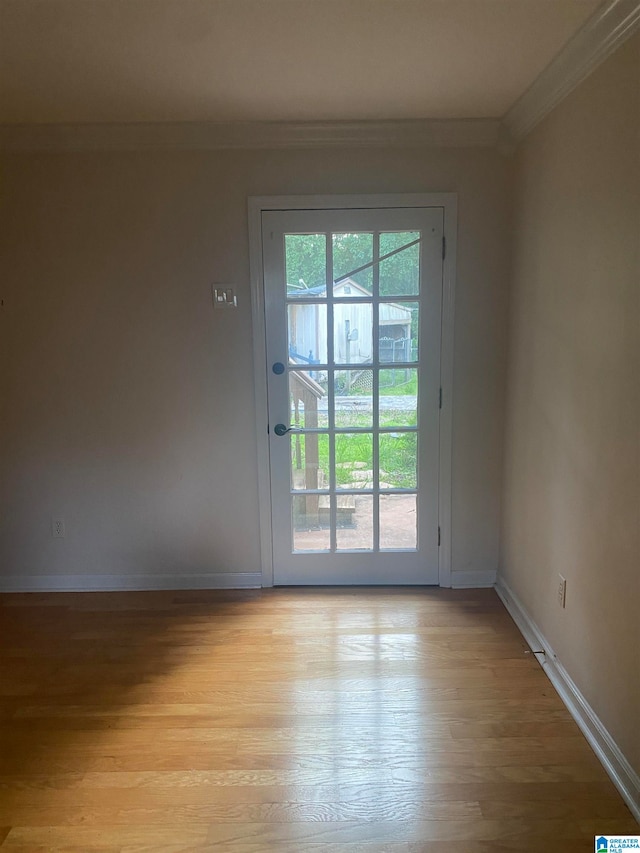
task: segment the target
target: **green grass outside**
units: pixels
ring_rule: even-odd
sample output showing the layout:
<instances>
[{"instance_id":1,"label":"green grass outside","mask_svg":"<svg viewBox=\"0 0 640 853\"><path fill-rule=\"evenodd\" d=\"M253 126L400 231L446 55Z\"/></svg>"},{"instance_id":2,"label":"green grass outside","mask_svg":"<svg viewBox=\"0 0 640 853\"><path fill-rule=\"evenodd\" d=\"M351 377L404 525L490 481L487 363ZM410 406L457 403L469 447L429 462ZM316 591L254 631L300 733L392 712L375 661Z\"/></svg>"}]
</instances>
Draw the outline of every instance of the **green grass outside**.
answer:
<instances>
[{"instance_id":1,"label":"green grass outside","mask_svg":"<svg viewBox=\"0 0 640 853\"><path fill-rule=\"evenodd\" d=\"M416 488L417 433L413 432L380 433L379 440L379 456L380 480L390 487L397 488ZM338 486L346 487L353 483L359 483L358 474L373 470L373 437L371 433L337 433L336 438L336 480ZM322 479L326 488L329 482L329 437L325 434L317 435L319 468L323 475ZM297 442L300 448L300 467L304 471L305 459L305 448L310 436L294 435L292 439L292 456L294 467L297 467L298 460L296 452ZM366 487L371 487L372 483L368 482Z\"/></svg>"}]
</instances>

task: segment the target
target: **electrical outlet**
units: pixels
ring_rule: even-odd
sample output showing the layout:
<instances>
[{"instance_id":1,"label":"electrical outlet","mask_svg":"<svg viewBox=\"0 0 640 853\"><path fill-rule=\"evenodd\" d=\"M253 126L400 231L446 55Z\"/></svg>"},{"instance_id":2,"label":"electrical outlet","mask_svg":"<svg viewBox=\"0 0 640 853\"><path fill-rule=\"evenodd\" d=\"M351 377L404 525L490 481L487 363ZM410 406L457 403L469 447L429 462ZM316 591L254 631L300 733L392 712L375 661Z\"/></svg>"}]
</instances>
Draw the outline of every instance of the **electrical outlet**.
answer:
<instances>
[{"instance_id":1,"label":"electrical outlet","mask_svg":"<svg viewBox=\"0 0 640 853\"><path fill-rule=\"evenodd\" d=\"M563 608L567 607L566 606L566 580L562 575L558 575L558 583L557 596L559 605Z\"/></svg>"},{"instance_id":2,"label":"electrical outlet","mask_svg":"<svg viewBox=\"0 0 640 853\"><path fill-rule=\"evenodd\" d=\"M63 519L52 519L52 534L53 538L65 538L65 525Z\"/></svg>"}]
</instances>

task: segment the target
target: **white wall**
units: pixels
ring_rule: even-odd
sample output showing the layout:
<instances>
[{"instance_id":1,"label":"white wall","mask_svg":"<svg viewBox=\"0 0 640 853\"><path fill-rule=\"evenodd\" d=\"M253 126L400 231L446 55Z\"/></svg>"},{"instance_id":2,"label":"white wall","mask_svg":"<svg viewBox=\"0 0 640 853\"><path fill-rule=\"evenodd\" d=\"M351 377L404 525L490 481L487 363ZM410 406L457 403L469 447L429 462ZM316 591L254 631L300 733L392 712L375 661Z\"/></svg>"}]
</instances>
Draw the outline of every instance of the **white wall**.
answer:
<instances>
[{"instance_id":1,"label":"white wall","mask_svg":"<svg viewBox=\"0 0 640 853\"><path fill-rule=\"evenodd\" d=\"M366 150L4 154L2 221L3 279L0 319L0 569L6 586L36 576L238 573L259 571L259 546L246 197L268 194L458 191L459 195L459 250L456 315L453 490L453 571L496 570L498 560L506 297L509 233L509 163L492 150ZM212 281L237 285L239 310L213 313L210 288ZM51 538L51 517L65 518L66 539Z\"/></svg>"},{"instance_id":2,"label":"white wall","mask_svg":"<svg viewBox=\"0 0 640 853\"><path fill-rule=\"evenodd\" d=\"M568 672L635 769L640 772L640 496L640 100L640 37L636 35L552 112L525 141L517 154L514 266L511 304L501 574L538 626ZM566 610L555 601L559 573L567 578Z\"/></svg>"}]
</instances>

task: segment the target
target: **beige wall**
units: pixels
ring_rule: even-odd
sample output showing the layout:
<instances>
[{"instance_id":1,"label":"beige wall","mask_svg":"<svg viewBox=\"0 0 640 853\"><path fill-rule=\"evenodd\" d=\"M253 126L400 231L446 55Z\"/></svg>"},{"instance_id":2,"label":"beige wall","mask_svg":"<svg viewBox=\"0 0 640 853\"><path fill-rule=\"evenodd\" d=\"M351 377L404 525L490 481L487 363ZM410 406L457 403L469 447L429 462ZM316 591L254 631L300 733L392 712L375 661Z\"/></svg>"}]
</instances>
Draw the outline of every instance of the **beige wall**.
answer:
<instances>
[{"instance_id":1,"label":"beige wall","mask_svg":"<svg viewBox=\"0 0 640 853\"><path fill-rule=\"evenodd\" d=\"M0 234L4 250L0 344L0 475L0 571L6 575L39 575L244 572L259 570L258 512L246 197L262 194L456 191L459 195L459 250L456 315L453 501L453 570L496 570L498 558L508 239L510 163L490 150L369 150L137 153L58 153L5 155L4 167L4 211ZM238 312L213 312L210 289L212 280L237 284ZM67 539L51 539L51 516L65 518Z\"/></svg>"},{"instance_id":2,"label":"beige wall","mask_svg":"<svg viewBox=\"0 0 640 853\"><path fill-rule=\"evenodd\" d=\"M640 274L638 252L640 237L639 119L640 41L637 35L597 70L526 139L517 156L514 264L511 303L501 573L542 631L575 682L627 756L640 772L640 620L637 615L640 602ZM559 572L567 578L566 610L555 602Z\"/></svg>"}]
</instances>

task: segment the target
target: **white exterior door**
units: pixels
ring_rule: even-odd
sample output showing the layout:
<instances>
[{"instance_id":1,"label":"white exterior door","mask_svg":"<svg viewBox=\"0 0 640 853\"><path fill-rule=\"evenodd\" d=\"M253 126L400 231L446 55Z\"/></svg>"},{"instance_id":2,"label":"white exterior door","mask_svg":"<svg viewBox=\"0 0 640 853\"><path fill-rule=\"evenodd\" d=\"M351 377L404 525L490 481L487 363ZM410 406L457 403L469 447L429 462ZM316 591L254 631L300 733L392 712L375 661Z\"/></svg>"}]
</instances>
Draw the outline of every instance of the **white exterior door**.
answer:
<instances>
[{"instance_id":1,"label":"white exterior door","mask_svg":"<svg viewBox=\"0 0 640 853\"><path fill-rule=\"evenodd\" d=\"M443 208L413 208L262 211L262 231L274 584L438 584L438 488L441 321L443 270Z\"/></svg>"}]
</instances>

